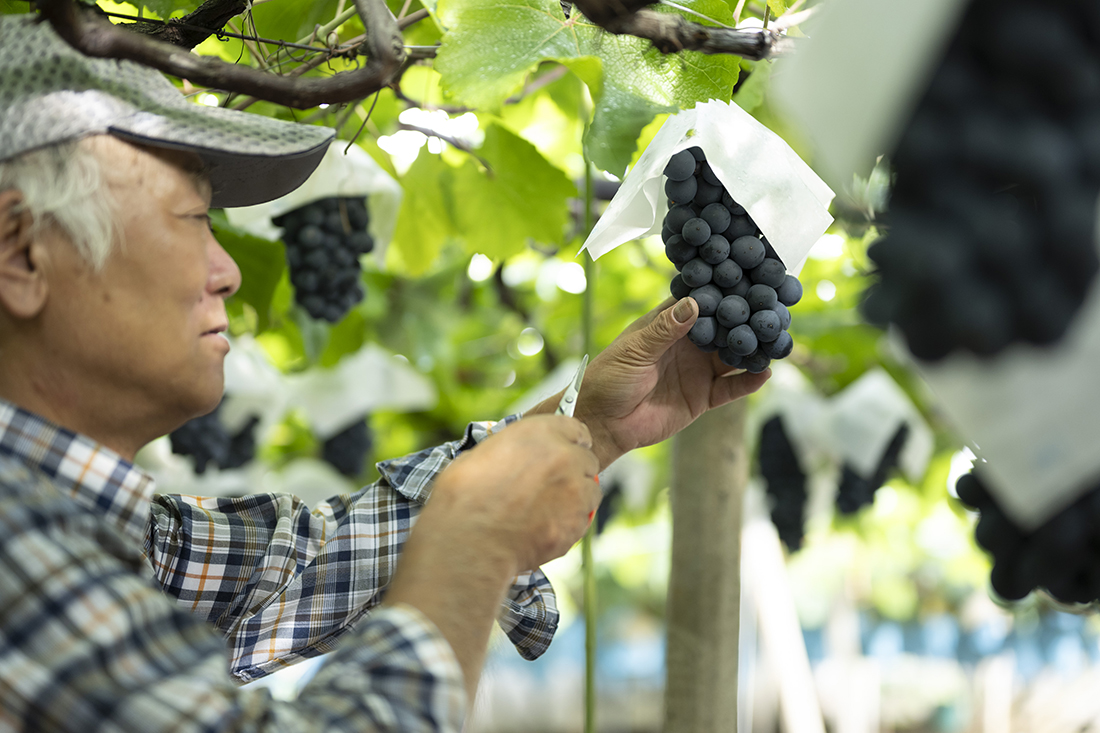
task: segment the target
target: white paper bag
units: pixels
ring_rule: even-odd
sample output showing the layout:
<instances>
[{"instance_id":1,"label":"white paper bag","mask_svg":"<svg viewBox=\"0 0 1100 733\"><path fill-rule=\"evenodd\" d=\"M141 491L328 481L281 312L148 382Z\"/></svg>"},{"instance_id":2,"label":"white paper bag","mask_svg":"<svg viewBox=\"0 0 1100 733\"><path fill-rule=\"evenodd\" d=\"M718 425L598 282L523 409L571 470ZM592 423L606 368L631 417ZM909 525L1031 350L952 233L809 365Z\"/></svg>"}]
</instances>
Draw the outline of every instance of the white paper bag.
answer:
<instances>
[{"instance_id":1,"label":"white paper bag","mask_svg":"<svg viewBox=\"0 0 1100 733\"><path fill-rule=\"evenodd\" d=\"M734 104L712 100L669 117L627 176L583 245L595 259L625 242L659 233L669 205L664 190L663 168L674 153L695 146L703 148L709 165L735 201L744 207L794 276L798 274L809 250L834 221L827 211L834 193L779 136Z\"/></svg>"},{"instance_id":2,"label":"white paper bag","mask_svg":"<svg viewBox=\"0 0 1100 733\"><path fill-rule=\"evenodd\" d=\"M899 467L911 482L920 481L933 454L934 440L932 432L908 396L885 370L876 368L867 372L835 396L829 403L828 415L821 423L822 430L820 438L837 461L848 464L858 475L868 479L874 474L891 440L902 425L908 425L909 432L899 457Z\"/></svg>"},{"instance_id":3,"label":"white paper bag","mask_svg":"<svg viewBox=\"0 0 1100 733\"><path fill-rule=\"evenodd\" d=\"M778 61L772 84L773 97L813 143L816 166L828 182L839 189L851 184L853 172L867 177L877 158L892 148L952 35L969 0L832 0L821 5L821 14L804 27L810 38L799 41L795 55Z\"/></svg>"},{"instance_id":4,"label":"white paper bag","mask_svg":"<svg viewBox=\"0 0 1100 733\"><path fill-rule=\"evenodd\" d=\"M305 413L315 435L322 441L339 432L367 413L382 409L404 411L426 410L434 406L438 397L434 384L403 360L375 345L369 344L355 354L345 357L334 369L315 369L288 377L288 407L300 407Z\"/></svg>"}]
</instances>

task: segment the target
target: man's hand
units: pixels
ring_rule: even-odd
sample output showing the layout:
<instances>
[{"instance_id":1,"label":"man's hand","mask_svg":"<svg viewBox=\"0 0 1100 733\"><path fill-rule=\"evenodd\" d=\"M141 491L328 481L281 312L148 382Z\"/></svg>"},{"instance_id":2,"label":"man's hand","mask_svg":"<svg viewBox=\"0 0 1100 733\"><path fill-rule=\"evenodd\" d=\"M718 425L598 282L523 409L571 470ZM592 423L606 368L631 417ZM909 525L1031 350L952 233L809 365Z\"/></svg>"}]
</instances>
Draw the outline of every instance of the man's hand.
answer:
<instances>
[{"instance_id":1,"label":"man's hand","mask_svg":"<svg viewBox=\"0 0 1100 733\"><path fill-rule=\"evenodd\" d=\"M431 496L408 539L385 599L386 604L406 603L418 609L436 625L453 648L464 675L469 697L473 701L491 627L512 577L564 554L585 533L590 512L598 506L602 494L595 479L600 464L591 450L592 440L588 428L576 419L559 416L539 416L510 425L458 458L434 480Z\"/></svg>"},{"instance_id":2,"label":"man's hand","mask_svg":"<svg viewBox=\"0 0 1100 733\"><path fill-rule=\"evenodd\" d=\"M677 302L670 298L629 326L607 349L595 358L586 373L574 415L588 426L593 436L593 449L599 458L601 470L629 450L661 442L686 427L704 412L755 392L768 380L771 370L755 375L722 364L716 353L705 353L685 338L698 316L698 306L692 298L685 298ZM552 410L557 397L543 403L532 412Z\"/></svg>"},{"instance_id":3,"label":"man's hand","mask_svg":"<svg viewBox=\"0 0 1100 733\"><path fill-rule=\"evenodd\" d=\"M589 429L579 420L560 416L541 416L516 423L487 439L455 460L434 482L431 499L419 521L432 523L440 515L452 531L461 523L476 543L491 552L503 551L515 559L515 573L530 570L567 552L586 530L589 513L597 507L602 496L595 479L599 469Z\"/></svg>"}]
</instances>

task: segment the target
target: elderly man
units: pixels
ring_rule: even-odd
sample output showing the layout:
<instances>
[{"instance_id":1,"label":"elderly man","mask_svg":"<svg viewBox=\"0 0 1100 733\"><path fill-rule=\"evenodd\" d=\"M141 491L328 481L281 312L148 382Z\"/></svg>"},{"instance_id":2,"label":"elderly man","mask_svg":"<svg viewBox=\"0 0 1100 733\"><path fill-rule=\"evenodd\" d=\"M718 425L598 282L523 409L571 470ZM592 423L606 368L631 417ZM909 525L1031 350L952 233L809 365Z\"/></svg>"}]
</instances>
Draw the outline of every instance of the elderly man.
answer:
<instances>
[{"instance_id":1,"label":"elderly man","mask_svg":"<svg viewBox=\"0 0 1100 733\"><path fill-rule=\"evenodd\" d=\"M459 730L476 685L492 624L497 619L523 655L536 657L551 640L557 620L552 590L537 566L564 553L581 536L601 496L594 476L625 451L666 439L708 409L756 391L768 376L733 373L683 339L698 314L693 300L663 304L626 330L590 367L575 419L551 415L556 400L496 423L472 423L462 440L381 464L379 482L310 510L291 497L259 495L234 500L155 495L151 479L131 463L139 447L216 406L223 392L225 301L240 285L240 271L209 231L208 208L258 203L292 190L309 174L332 138L332 131L189 105L161 75L128 63L86 60L26 15L0 18L0 628L0 728L33 730ZM265 690L237 686L302 658L331 652L331 660L293 703L272 700Z\"/></svg>"}]
</instances>

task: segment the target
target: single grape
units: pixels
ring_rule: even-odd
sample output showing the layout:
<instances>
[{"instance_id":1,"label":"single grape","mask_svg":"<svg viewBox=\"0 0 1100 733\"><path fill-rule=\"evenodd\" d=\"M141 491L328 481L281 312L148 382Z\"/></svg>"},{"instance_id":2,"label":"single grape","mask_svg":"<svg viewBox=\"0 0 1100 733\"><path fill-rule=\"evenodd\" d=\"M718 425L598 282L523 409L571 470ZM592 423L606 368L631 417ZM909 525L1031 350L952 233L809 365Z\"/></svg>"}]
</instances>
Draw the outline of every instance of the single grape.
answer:
<instances>
[{"instance_id":1,"label":"single grape","mask_svg":"<svg viewBox=\"0 0 1100 733\"><path fill-rule=\"evenodd\" d=\"M732 328L748 322L750 318L751 312L748 302L744 298L734 295L730 295L722 298L716 309L716 316L719 322L724 326Z\"/></svg>"},{"instance_id":2,"label":"single grape","mask_svg":"<svg viewBox=\"0 0 1100 733\"><path fill-rule=\"evenodd\" d=\"M760 348L766 356L772 359L783 359L790 355L793 348L793 339L787 331L783 330L778 335L773 341L761 343Z\"/></svg>"},{"instance_id":3,"label":"single grape","mask_svg":"<svg viewBox=\"0 0 1100 733\"><path fill-rule=\"evenodd\" d=\"M960 501L969 506L975 509L979 509L987 505L990 500L989 494L974 473L972 472L963 475L956 482L956 493Z\"/></svg>"},{"instance_id":4,"label":"single grape","mask_svg":"<svg viewBox=\"0 0 1100 733\"><path fill-rule=\"evenodd\" d=\"M712 234L706 242L700 246L698 251L701 258L708 263L716 266L728 260L730 248L730 243L722 235L716 234Z\"/></svg>"},{"instance_id":5,"label":"single grape","mask_svg":"<svg viewBox=\"0 0 1100 733\"><path fill-rule=\"evenodd\" d=\"M749 325L757 336L758 340L762 343L774 341L783 331L780 327L780 320L778 315L772 310L759 310L751 314L749 321Z\"/></svg>"},{"instance_id":6,"label":"single grape","mask_svg":"<svg viewBox=\"0 0 1100 733\"><path fill-rule=\"evenodd\" d=\"M780 302L776 304L776 306L772 309L779 315L780 321L780 325L783 330L787 330L791 324L791 316L788 308Z\"/></svg>"},{"instance_id":7,"label":"single grape","mask_svg":"<svg viewBox=\"0 0 1100 733\"><path fill-rule=\"evenodd\" d=\"M759 374L766 370L770 365L771 360L768 356L758 349L750 354L745 356L742 363L742 367L747 371L754 374Z\"/></svg>"},{"instance_id":8,"label":"single grape","mask_svg":"<svg viewBox=\"0 0 1100 733\"><path fill-rule=\"evenodd\" d=\"M667 180L665 186L665 192L669 200L677 204L683 204L691 202L696 194L697 188L696 178L693 176L683 181Z\"/></svg>"},{"instance_id":9,"label":"single grape","mask_svg":"<svg viewBox=\"0 0 1100 733\"><path fill-rule=\"evenodd\" d=\"M375 243L373 238L367 231L358 231L348 235L347 242L351 251L357 254L367 254L374 250Z\"/></svg>"},{"instance_id":10,"label":"single grape","mask_svg":"<svg viewBox=\"0 0 1100 733\"><path fill-rule=\"evenodd\" d=\"M712 284L708 284L692 290L688 295L698 302L700 316L714 316L717 310L719 304L723 299L720 288Z\"/></svg>"},{"instance_id":11,"label":"single grape","mask_svg":"<svg viewBox=\"0 0 1100 733\"><path fill-rule=\"evenodd\" d=\"M751 236L743 236L731 241L731 256L743 270L751 270L761 264L765 257L764 247L760 240Z\"/></svg>"},{"instance_id":12,"label":"single grape","mask_svg":"<svg viewBox=\"0 0 1100 733\"><path fill-rule=\"evenodd\" d=\"M730 222L723 234L732 242L737 239L744 236L755 236L757 232L757 228L750 218L744 215L738 216L731 216Z\"/></svg>"},{"instance_id":13,"label":"single grape","mask_svg":"<svg viewBox=\"0 0 1100 733\"><path fill-rule=\"evenodd\" d=\"M803 289L799 280L795 277L788 274L784 278L782 283L776 288L777 295L779 302L788 307L797 304L801 299L803 293Z\"/></svg>"},{"instance_id":14,"label":"single grape","mask_svg":"<svg viewBox=\"0 0 1100 733\"><path fill-rule=\"evenodd\" d=\"M669 284L669 291L676 300L681 300L691 293L691 286L684 282L683 275L676 275Z\"/></svg>"},{"instance_id":15,"label":"single grape","mask_svg":"<svg viewBox=\"0 0 1100 733\"><path fill-rule=\"evenodd\" d=\"M747 300L753 312L763 310L773 310L778 301L776 291L769 286L757 284L750 286Z\"/></svg>"},{"instance_id":16,"label":"single grape","mask_svg":"<svg viewBox=\"0 0 1100 733\"><path fill-rule=\"evenodd\" d=\"M722 362L728 366L735 368L740 368L743 358L743 357L733 352L727 347L720 347L718 353L719 357Z\"/></svg>"},{"instance_id":17,"label":"single grape","mask_svg":"<svg viewBox=\"0 0 1100 733\"><path fill-rule=\"evenodd\" d=\"M671 262L683 265L699 256L699 248L686 242L681 235L674 235L665 246L665 252L666 256Z\"/></svg>"},{"instance_id":18,"label":"single grape","mask_svg":"<svg viewBox=\"0 0 1100 733\"><path fill-rule=\"evenodd\" d=\"M713 232L718 233L725 232L730 225L732 219L727 208L720 203L713 203L704 207L700 213L700 218L707 222Z\"/></svg>"},{"instance_id":19,"label":"single grape","mask_svg":"<svg viewBox=\"0 0 1100 733\"><path fill-rule=\"evenodd\" d=\"M365 231L369 225L369 216L366 204L364 200L359 198L348 198L345 202L345 207L350 224L353 230L360 231Z\"/></svg>"},{"instance_id":20,"label":"single grape","mask_svg":"<svg viewBox=\"0 0 1100 733\"><path fill-rule=\"evenodd\" d=\"M749 290L752 284L750 280L746 277L743 277L738 283L731 287L722 289L725 296L734 295L744 298L747 298Z\"/></svg>"},{"instance_id":21,"label":"single grape","mask_svg":"<svg viewBox=\"0 0 1100 733\"><path fill-rule=\"evenodd\" d=\"M681 233L685 224L691 219L696 218L697 215L694 209L689 205L677 205L670 208L664 220L666 226L677 233Z\"/></svg>"},{"instance_id":22,"label":"single grape","mask_svg":"<svg viewBox=\"0 0 1100 733\"><path fill-rule=\"evenodd\" d=\"M696 161L701 162L706 160L704 152L701 147L697 146L691 146L693 147L687 148L687 152L692 154Z\"/></svg>"},{"instance_id":23,"label":"single grape","mask_svg":"<svg viewBox=\"0 0 1100 733\"><path fill-rule=\"evenodd\" d=\"M711 281L713 270L712 266L701 259L697 258L690 261L684 265L681 274L685 283L692 288L697 288L707 284Z\"/></svg>"},{"instance_id":24,"label":"single grape","mask_svg":"<svg viewBox=\"0 0 1100 733\"><path fill-rule=\"evenodd\" d=\"M714 266L714 270L712 276L713 282L721 288L725 289L734 287L742 280L743 272L741 268L731 259L726 259Z\"/></svg>"},{"instance_id":25,"label":"single grape","mask_svg":"<svg viewBox=\"0 0 1100 733\"><path fill-rule=\"evenodd\" d=\"M302 227L298 232L297 241L304 248L311 248L321 246L324 239L324 233L320 227L315 225L310 224Z\"/></svg>"},{"instance_id":26,"label":"single grape","mask_svg":"<svg viewBox=\"0 0 1100 733\"><path fill-rule=\"evenodd\" d=\"M697 217L688 221L684 226L682 230L682 235L687 242L695 246L702 246L711 236L711 229L703 219Z\"/></svg>"},{"instance_id":27,"label":"single grape","mask_svg":"<svg viewBox=\"0 0 1100 733\"><path fill-rule=\"evenodd\" d=\"M747 356L757 350L758 343L758 339L748 324L741 324L730 329L727 340L728 348L736 354L740 356Z\"/></svg>"},{"instance_id":28,"label":"single grape","mask_svg":"<svg viewBox=\"0 0 1100 733\"><path fill-rule=\"evenodd\" d=\"M713 186L722 186L721 182L711 167L709 163L702 163L699 168L699 174L705 182Z\"/></svg>"},{"instance_id":29,"label":"single grape","mask_svg":"<svg viewBox=\"0 0 1100 733\"><path fill-rule=\"evenodd\" d=\"M720 202L722 194L724 191L723 186L710 184L700 178L696 178L697 184L697 189L693 199L694 204L704 207L708 205Z\"/></svg>"},{"instance_id":30,"label":"single grape","mask_svg":"<svg viewBox=\"0 0 1100 733\"><path fill-rule=\"evenodd\" d=\"M670 179L676 181L683 181L690 177L695 173L696 161L692 155L686 151L680 151L672 156L664 168L664 175Z\"/></svg>"},{"instance_id":31,"label":"single grape","mask_svg":"<svg viewBox=\"0 0 1100 733\"><path fill-rule=\"evenodd\" d=\"M785 283L786 272L785 268L781 262L777 259L765 258L764 261L750 272L750 277L754 284L762 284L767 285L773 288L778 288Z\"/></svg>"},{"instance_id":32,"label":"single grape","mask_svg":"<svg viewBox=\"0 0 1100 733\"><path fill-rule=\"evenodd\" d=\"M697 346L706 346L712 344L716 335L717 323L715 318L707 316L700 316L690 330L687 337Z\"/></svg>"}]
</instances>

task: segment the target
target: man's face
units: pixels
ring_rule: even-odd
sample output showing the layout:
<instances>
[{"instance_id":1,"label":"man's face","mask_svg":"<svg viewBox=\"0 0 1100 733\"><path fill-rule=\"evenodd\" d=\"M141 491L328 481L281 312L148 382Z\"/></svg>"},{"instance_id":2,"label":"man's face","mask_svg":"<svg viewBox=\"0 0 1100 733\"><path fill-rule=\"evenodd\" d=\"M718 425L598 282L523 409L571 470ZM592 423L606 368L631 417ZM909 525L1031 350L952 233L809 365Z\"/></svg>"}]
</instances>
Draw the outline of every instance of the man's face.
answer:
<instances>
[{"instance_id":1,"label":"man's face","mask_svg":"<svg viewBox=\"0 0 1100 733\"><path fill-rule=\"evenodd\" d=\"M223 334L228 324L223 300L239 288L240 270L211 234L208 221L209 191L204 179L193 173L195 159L184 153L152 151L127 144L105 135L91 140L104 165L105 180L117 205L120 238L102 270L95 273L72 248L55 248L56 264L48 311L64 336L54 342L65 353L57 356L81 365L83 384L101 385L104 392L130 404L119 404L120 419L129 415L139 421L184 420L215 408L223 391L223 360L230 347Z\"/></svg>"}]
</instances>

